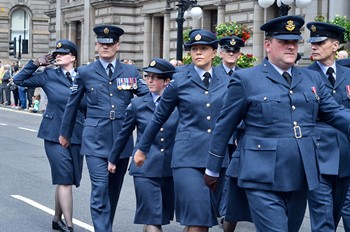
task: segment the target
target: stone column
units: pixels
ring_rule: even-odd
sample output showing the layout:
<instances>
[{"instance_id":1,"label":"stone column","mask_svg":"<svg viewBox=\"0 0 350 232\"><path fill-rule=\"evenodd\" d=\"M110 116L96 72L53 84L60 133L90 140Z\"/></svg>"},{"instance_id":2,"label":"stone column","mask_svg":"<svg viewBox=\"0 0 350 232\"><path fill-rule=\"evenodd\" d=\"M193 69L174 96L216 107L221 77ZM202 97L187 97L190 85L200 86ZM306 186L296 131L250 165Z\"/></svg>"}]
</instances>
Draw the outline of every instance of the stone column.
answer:
<instances>
[{"instance_id":1,"label":"stone column","mask_svg":"<svg viewBox=\"0 0 350 232\"><path fill-rule=\"evenodd\" d=\"M56 26L55 24L56 37L57 39L62 38L62 33L61 29L62 30L61 26L63 22L62 21L61 9L62 5L62 0L57 0L56 3Z\"/></svg>"},{"instance_id":2,"label":"stone column","mask_svg":"<svg viewBox=\"0 0 350 232\"><path fill-rule=\"evenodd\" d=\"M219 25L225 22L225 6L223 5L218 5L217 9L218 13L217 21L217 25Z\"/></svg>"},{"instance_id":3,"label":"stone column","mask_svg":"<svg viewBox=\"0 0 350 232\"><path fill-rule=\"evenodd\" d=\"M163 58L167 60L171 59L170 58L170 12L165 12L164 17L164 30L163 28L164 33L163 38Z\"/></svg>"},{"instance_id":4,"label":"stone column","mask_svg":"<svg viewBox=\"0 0 350 232\"><path fill-rule=\"evenodd\" d=\"M253 55L257 57L259 63L262 61L265 56L264 46L264 33L260 30L260 26L265 23L266 14L266 10L264 8L260 7L257 1L254 4L254 15L253 34Z\"/></svg>"},{"instance_id":5,"label":"stone column","mask_svg":"<svg viewBox=\"0 0 350 232\"><path fill-rule=\"evenodd\" d=\"M152 20L151 16L147 15L145 15L144 18L144 37L143 50L143 67L147 66L152 57L151 58L152 52Z\"/></svg>"}]
</instances>

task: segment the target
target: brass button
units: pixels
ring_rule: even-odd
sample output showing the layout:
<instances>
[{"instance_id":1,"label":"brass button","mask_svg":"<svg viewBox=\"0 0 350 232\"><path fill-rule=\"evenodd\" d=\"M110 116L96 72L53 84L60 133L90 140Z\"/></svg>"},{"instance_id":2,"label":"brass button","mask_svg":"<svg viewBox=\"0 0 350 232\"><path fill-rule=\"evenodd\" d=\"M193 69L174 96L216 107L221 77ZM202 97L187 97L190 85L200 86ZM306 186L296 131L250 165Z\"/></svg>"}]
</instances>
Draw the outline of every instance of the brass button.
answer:
<instances>
[{"instance_id":1,"label":"brass button","mask_svg":"<svg viewBox=\"0 0 350 232\"><path fill-rule=\"evenodd\" d=\"M206 106L208 108L211 106L210 103L207 103Z\"/></svg>"},{"instance_id":2,"label":"brass button","mask_svg":"<svg viewBox=\"0 0 350 232\"><path fill-rule=\"evenodd\" d=\"M264 97L263 100L266 101L267 99L267 97Z\"/></svg>"},{"instance_id":3,"label":"brass button","mask_svg":"<svg viewBox=\"0 0 350 232\"><path fill-rule=\"evenodd\" d=\"M207 133L211 133L211 129L209 129L208 128Z\"/></svg>"},{"instance_id":4,"label":"brass button","mask_svg":"<svg viewBox=\"0 0 350 232\"><path fill-rule=\"evenodd\" d=\"M164 152L164 149L163 148L159 151Z\"/></svg>"},{"instance_id":5,"label":"brass button","mask_svg":"<svg viewBox=\"0 0 350 232\"><path fill-rule=\"evenodd\" d=\"M164 138L161 138L160 141L163 142L164 142Z\"/></svg>"},{"instance_id":6,"label":"brass button","mask_svg":"<svg viewBox=\"0 0 350 232\"><path fill-rule=\"evenodd\" d=\"M261 147L260 143L257 147L259 150Z\"/></svg>"},{"instance_id":7,"label":"brass button","mask_svg":"<svg viewBox=\"0 0 350 232\"><path fill-rule=\"evenodd\" d=\"M207 119L208 121L211 120L211 116L207 116Z\"/></svg>"},{"instance_id":8,"label":"brass button","mask_svg":"<svg viewBox=\"0 0 350 232\"><path fill-rule=\"evenodd\" d=\"M164 128L160 128L160 131L164 131Z\"/></svg>"},{"instance_id":9,"label":"brass button","mask_svg":"<svg viewBox=\"0 0 350 232\"><path fill-rule=\"evenodd\" d=\"M289 92L291 96L293 93L293 91L291 90Z\"/></svg>"},{"instance_id":10,"label":"brass button","mask_svg":"<svg viewBox=\"0 0 350 232\"><path fill-rule=\"evenodd\" d=\"M296 108L293 104L292 109L293 110L297 109Z\"/></svg>"},{"instance_id":11,"label":"brass button","mask_svg":"<svg viewBox=\"0 0 350 232\"><path fill-rule=\"evenodd\" d=\"M110 96L113 96L113 93L110 93Z\"/></svg>"},{"instance_id":12,"label":"brass button","mask_svg":"<svg viewBox=\"0 0 350 232\"><path fill-rule=\"evenodd\" d=\"M110 106L113 108L116 106L112 105Z\"/></svg>"}]
</instances>

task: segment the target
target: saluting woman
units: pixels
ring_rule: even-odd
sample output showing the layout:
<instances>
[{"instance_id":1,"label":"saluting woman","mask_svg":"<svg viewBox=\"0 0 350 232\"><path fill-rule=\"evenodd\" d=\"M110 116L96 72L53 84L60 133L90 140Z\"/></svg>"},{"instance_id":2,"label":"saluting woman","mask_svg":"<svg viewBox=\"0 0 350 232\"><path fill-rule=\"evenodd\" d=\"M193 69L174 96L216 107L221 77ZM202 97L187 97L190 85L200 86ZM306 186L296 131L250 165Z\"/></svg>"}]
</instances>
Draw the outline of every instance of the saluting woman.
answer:
<instances>
[{"instance_id":1,"label":"saluting woman","mask_svg":"<svg viewBox=\"0 0 350 232\"><path fill-rule=\"evenodd\" d=\"M48 101L38 133L38 137L44 139L44 143L45 151L51 167L52 184L56 185L55 198L55 214L52 223L52 229L56 230L69 232L73 231L73 225L72 221L73 215L73 204L72 185L79 187L81 178L83 162L83 156L80 155L80 148L82 131L84 120L84 104L81 105L75 124L71 145L67 148L62 147L59 142L59 132L65 107L70 94L74 88L74 84L73 80L77 74L75 69L75 65L77 58L77 48L75 44L68 40L62 39L57 41L55 50L52 55L46 55L40 57L34 61L30 61L14 78L14 83L20 86L29 87L41 87L47 96ZM39 66L48 66L42 71L38 71ZM54 58L56 67L52 67L51 62ZM62 214L64 217L64 222L62 219Z\"/></svg>"}]
</instances>

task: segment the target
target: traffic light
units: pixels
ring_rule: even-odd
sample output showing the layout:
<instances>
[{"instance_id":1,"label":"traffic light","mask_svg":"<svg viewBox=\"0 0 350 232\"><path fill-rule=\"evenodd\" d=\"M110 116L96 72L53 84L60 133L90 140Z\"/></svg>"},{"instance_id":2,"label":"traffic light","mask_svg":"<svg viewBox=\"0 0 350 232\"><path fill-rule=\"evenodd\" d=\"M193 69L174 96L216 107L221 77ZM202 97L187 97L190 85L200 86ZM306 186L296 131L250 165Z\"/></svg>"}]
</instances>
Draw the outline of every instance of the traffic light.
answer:
<instances>
[{"instance_id":1,"label":"traffic light","mask_svg":"<svg viewBox=\"0 0 350 232\"><path fill-rule=\"evenodd\" d=\"M28 39L23 39L22 42L22 54L29 54L28 47Z\"/></svg>"},{"instance_id":2,"label":"traffic light","mask_svg":"<svg viewBox=\"0 0 350 232\"><path fill-rule=\"evenodd\" d=\"M13 37L15 38L11 41L9 41L9 54L10 56L14 56L15 59L16 57L16 51L17 53L16 48L16 37Z\"/></svg>"}]
</instances>

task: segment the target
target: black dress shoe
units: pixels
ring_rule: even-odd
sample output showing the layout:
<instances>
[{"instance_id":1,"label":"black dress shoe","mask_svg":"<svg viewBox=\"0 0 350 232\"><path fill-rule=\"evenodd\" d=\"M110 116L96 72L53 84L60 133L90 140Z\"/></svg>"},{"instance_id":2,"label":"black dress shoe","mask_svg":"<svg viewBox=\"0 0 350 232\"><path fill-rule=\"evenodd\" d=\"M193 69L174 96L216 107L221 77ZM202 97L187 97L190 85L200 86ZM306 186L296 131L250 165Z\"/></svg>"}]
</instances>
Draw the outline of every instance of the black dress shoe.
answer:
<instances>
[{"instance_id":1,"label":"black dress shoe","mask_svg":"<svg viewBox=\"0 0 350 232\"><path fill-rule=\"evenodd\" d=\"M58 230L62 232L70 232L70 230L62 220L58 221L59 222L52 221L52 229L54 230Z\"/></svg>"}]
</instances>

